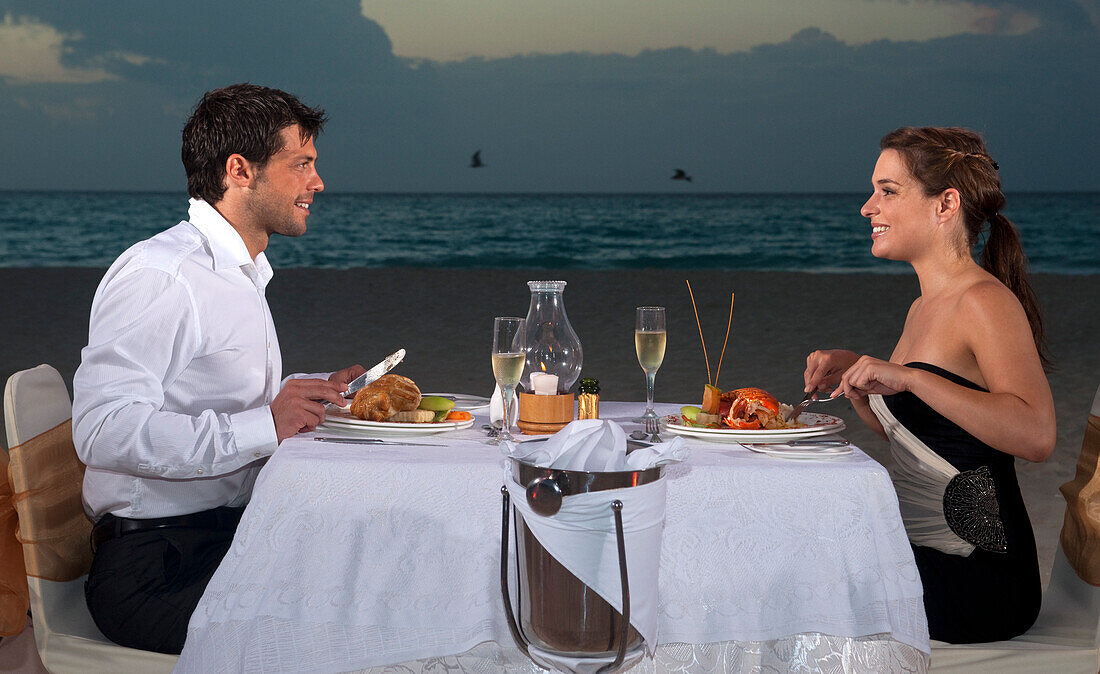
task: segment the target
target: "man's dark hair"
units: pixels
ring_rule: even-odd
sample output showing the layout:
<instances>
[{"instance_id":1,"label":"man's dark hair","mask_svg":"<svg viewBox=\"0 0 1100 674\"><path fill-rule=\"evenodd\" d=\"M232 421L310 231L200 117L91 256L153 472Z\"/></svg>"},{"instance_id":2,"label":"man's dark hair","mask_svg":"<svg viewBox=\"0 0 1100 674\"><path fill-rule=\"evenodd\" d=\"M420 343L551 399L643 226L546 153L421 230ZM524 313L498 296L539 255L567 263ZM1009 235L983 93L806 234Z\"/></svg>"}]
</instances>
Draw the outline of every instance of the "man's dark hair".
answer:
<instances>
[{"instance_id":1,"label":"man's dark hair","mask_svg":"<svg viewBox=\"0 0 1100 674\"><path fill-rule=\"evenodd\" d=\"M323 109L307 107L294 96L278 89L243 83L207 92L198 103L183 129L181 154L187 177L189 195L212 204L220 201L225 192L225 164L230 155L239 154L252 163L262 167L282 146L280 131L295 124L300 126L302 144L320 134L326 119Z\"/></svg>"}]
</instances>

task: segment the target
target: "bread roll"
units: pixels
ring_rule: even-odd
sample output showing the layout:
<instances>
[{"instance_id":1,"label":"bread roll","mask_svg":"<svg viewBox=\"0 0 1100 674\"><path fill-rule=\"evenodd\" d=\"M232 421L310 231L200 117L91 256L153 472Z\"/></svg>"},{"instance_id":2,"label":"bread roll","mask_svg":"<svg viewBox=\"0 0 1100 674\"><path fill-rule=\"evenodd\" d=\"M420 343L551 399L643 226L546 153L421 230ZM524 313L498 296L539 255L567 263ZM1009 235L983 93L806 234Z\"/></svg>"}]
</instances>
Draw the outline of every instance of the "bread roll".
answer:
<instances>
[{"instance_id":1,"label":"bread roll","mask_svg":"<svg viewBox=\"0 0 1100 674\"><path fill-rule=\"evenodd\" d=\"M357 392L351 405L351 413L361 419L372 421L385 421L398 412L416 409L421 399L421 392L411 379L396 374L386 374Z\"/></svg>"}]
</instances>

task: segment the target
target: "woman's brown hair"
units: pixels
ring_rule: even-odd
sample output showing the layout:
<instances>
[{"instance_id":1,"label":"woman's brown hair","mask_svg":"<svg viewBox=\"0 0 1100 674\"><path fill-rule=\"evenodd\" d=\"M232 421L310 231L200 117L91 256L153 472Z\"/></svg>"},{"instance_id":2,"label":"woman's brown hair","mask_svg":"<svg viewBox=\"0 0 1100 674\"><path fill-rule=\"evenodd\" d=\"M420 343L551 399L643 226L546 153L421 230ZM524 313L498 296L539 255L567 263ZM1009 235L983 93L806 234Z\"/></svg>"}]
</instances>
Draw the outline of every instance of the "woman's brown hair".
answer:
<instances>
[{"instance_id":1,"label":"woman's brown hair","mask_svg":"<svg viewBox=\"0 0 1100 674\"><path fill-rule=\"evenodd\" d=\"M1028 262L1014 224L999 212L1006 205L998 174L999 166L989 155L980 135L968 129L956 127L902 127L884 136L880 142L880 150L893 149L901 155L912 175L921 183L925 196L935 196L952 187L959 191L968 251L972 251L983 232L988 231L981 255L981 265L1014 293L1025 310L1037 349L1044 366L1050 366L1039 304L1028 280Z\"/></svg>"}]
</instances>

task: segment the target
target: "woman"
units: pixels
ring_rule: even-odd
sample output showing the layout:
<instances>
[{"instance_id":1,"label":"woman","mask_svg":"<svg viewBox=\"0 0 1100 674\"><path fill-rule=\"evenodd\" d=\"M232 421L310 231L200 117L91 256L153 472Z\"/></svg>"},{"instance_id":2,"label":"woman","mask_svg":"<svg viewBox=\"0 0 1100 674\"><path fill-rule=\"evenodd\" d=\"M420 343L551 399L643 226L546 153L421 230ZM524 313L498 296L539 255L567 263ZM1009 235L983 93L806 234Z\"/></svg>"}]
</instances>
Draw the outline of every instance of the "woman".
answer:
<instances>
[{"instance_id":1,"label":"woman","mask_svg":"<svg viewBox=\"0 0 1100 674\"><path fill-rule=\"evenodd\" d=\"M806 392L836 387L833 396L846 395L867 425L890 441L895 465L891 473L924 588L924 598L931 638L956 643L995 641L1019 636L1033 624L1040 608L1041 590L1034 537L1015 474L1014 457L1041 462L1053 452L1056 436L1054 404L1044 371L1043 332L1037 304L1026 278L1026 261L1015 228L1000 212L1005 202L994 162L977 134L961 128L903 128L884 136L872 180L874 192L860 211L870 220L873 255L910 263L918 276L921 295L911 304L901 336L888 362L842 350L815 351L807 357ZM988 231L979 266L971 252L988 224Z\"/></svg>"}]
</instances>

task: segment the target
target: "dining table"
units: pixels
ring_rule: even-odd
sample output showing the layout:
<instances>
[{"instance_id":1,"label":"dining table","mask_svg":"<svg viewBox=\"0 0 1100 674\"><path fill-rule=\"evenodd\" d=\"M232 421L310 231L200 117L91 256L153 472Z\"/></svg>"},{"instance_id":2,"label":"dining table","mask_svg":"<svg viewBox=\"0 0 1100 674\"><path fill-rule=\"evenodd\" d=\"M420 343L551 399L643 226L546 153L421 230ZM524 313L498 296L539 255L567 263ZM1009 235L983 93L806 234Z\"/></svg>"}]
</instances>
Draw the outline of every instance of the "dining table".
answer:
<instances>
[{"instance_id":1,"label":"dining table","mask_svg":"<svg viewBox=\"0 0 1100 674\"><path fill-rule=\"evenodd\" d=\"M332 436L324 426L283 441L261 470L233 541L192 616L176 672L544 672L519 649L509 628L500 587L502 493L510 459L487 439L488 409L476 409L471 427L428 435L384 436L378 445L315 440ZM631 672L788 671L923 672L928 670L930 647L920 579L887 469L856 447L847 452L777 456L720 436L683 438L689 457L664 468L667 493L657 581L658 636L651 655L632 665ZM643 404L603 401L599 414L634 432ZM657 403L660 415L679 414L679 405Z\"/></svg>"}]
</instances>

